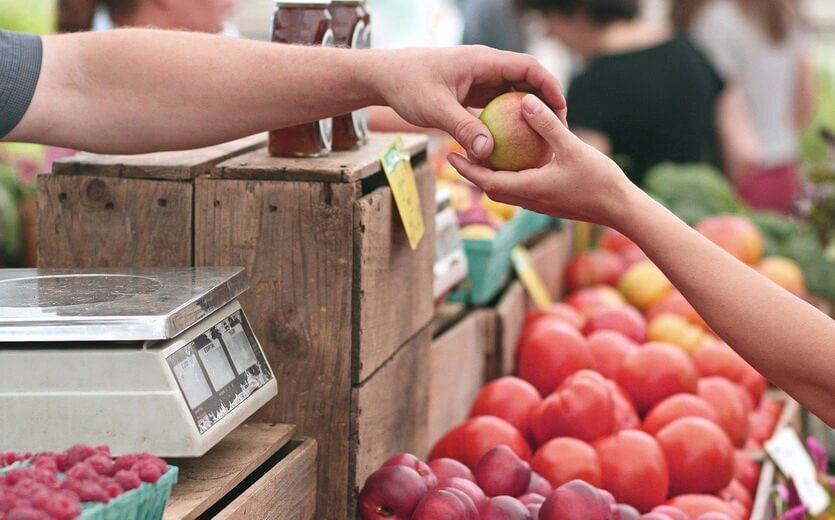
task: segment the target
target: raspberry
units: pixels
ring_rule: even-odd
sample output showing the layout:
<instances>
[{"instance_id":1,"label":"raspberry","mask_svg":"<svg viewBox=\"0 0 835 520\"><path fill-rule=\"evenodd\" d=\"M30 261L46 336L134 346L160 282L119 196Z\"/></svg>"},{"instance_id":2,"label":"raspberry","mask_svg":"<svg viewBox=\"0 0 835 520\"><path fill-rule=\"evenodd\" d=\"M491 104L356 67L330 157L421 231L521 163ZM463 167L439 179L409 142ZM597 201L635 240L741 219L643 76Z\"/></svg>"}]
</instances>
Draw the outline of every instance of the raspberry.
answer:
<instances>
[{"instance_id":1,"label":"raspberry","mask_svg":"<svg viewBox=\"0 0 835 520\"><path fill-rule=\"evenodd\" d=\"M22 468L16 468L8 472L4 477L4 481L7 486L15 486L17 482L25 478L33 479L33 468L27 467Z\"/></svg>"},{"instance_id":2,"label":"raspberry","mask_svg":"<svg viewBox=\"0 0 835 520\"><path fill-rule=\"evenodd\" d=\"M15 485L13 489L20 496L25 497L29 497L35 490L41 486L32 478L27 477L19 480Z\"/></svg>"},{"instance_id":3,"label":"raspberry","mask_svg":"<svg viewBox=\"0 0 835 520\"><path fill-rule=\"evenodd\" d=\"M50 457L42 456L35 459L34 458L33 467L37 469L41 469L55 473L58 472L58 467L55 459Z\"/></svg>"},{"instance_id":4,"label":"raspberry","mask_svg":"<svg viewBox=\"0 0 835 520\"><path fill-rule=\"evenodd\" d=\"M44 512L38 510L28 506L19 506L8 512L7 517L8 520L50 520L49 516Z\"/></svg>"},{"instance_id":5,"label":"raspberry","mask_svg":"<svg viewBox=\"0 0 835 520\"><path fill-rule=\"evenodd\" d=\"M48 514L53 520L73 520L81 514L81 510L79 506L78 498L74 495L63 492L57 492L49 503L42 510Z\"/></svg>"},{"instance_id":6,"label":"raspberry","mask_svg":"<svg viewBox=\"0 0 835 520\"><path fill-rule=\"evenodd\" d=\"M113 474L114 463L110 457L104 454L100 453L86 459L84 463L91 465L99 475L110 476Z\"/></svg>"},{"instance_id":7,"label":"raspberry","mask_svg":"<svg viewBox=\"0 0 835 520\"><path fill-rule=\"evenodd\" d=\"M138 454L128 454L117 458L114 464L113 473L117 472L121 470L130 470L134 464L140 460Z\"/></svg>"},{"instance_id":8,"label":"raspberry","mask_svg":"<svg viewBox=\"0 0 835 520\"><path fill-rule=\"evenodd\" d=\"M76 497L80 495L82 481L76 478L70 477L69 476L59 483L59 489L72 493Z\"/></svg>"},{"instance_id":9,"label":"raspberry","mask_svg":"<svg viewBox=\"0 0 835 520\"><path fill-rule=\"evenodd\" d=\"M0 487L0 513L4 513L10 511L14 507L16 500L16 493L10 488Z\"/></svg>"},{"instance_id":10,"label":"raspberry","mask_svg":"<svg viewBox=\"0 0 835 520\"><path fill-rule=\"evenodd\" d=\"M87 481L82 483L79 496L82 502L96 502L105 503L109 501L109 497L101 485L95 482L91 482Z\"/></svg>"},{"instance_id":11,"label":"raspberry","mask_svg":"<svg viewBox=\"0 0 835 520\"><path fill-rule=\"evenodd\" d=\"M156 482L161 477L163 473L158 465L153 460L143 460L134 465L134 471L136 471L142 481L152 483Z\"/></svg>"},{"instance_id":12,"label":"raspberry","mask_svg":"<svg viewBox=\"0 0 835 520\"><path fill-rule=\"evenodd\" d=\"M96 446L96 451L100 454L106 455L107 457L112 458L111 450L109 446L107 445L98 445L100 446Z\"/></svg>"},{"instance_id":13,"label":"raspberry","mask_svg":"<svg viewBox=\"0 0 835 520\"><path fill-rule=\"evenodd\" d=\"M120 495L124 492L123 488L117 482L112 481L105 483L104 488L110 498L115 498Z\"/></svg>"},{"instance_id":14,"label":"raspberry","mask_svg":"<svg viewBox=\"0 0 835 520\"><path fill-rule=\"evenodd\" d=\"M140 460L145 461L150 461L160 469L163 474L167 471L167 463L162 459L152 454L145 452L139 454L140 456Z\"/></svg>"},{"instance_id":15,"label":"raspberry","mask_svg":"<svg viewBox=\"0 0 835 520\"><path fill-rule=\"evenodd\" d=\"M141 480L139 476L135 471L129 470L119 470L114 477L114 481L126 491L137 488L141 485Z\"/></svg>"},{"instance_id":16,"label":"raspberry","mask_svg":"<svg viewBox=\"0 0 835 520\"><path fill-rule=\"evenodd\" d=\"M87 461L78 463L71 467L67 473L67 476L79 479L83 481L90 480L97 480L99 474Z\"/></svg>"},{"instance_id":17,"label":"raspberry","mask_svg":"<svg viewBox=\"0 0 835 520\"><path fill-rule=\"evenodd\" d=\"M68 468L72 468L77 464L85 460L89 457L97 454L96 448L88 445L80 444L71 447L66 452L66 464Z\"/></svg>"},{"instance_id":18,"label":"raspberry","mask_svg":"<svg viewBox=\"0 0 835 520\"><path fill-rule=\"evenodd\" d=\"M57 478L55 472L43 468L35 467L33 477L36 482L52 487L57 486Z\"/></svg>"}]
</instances>

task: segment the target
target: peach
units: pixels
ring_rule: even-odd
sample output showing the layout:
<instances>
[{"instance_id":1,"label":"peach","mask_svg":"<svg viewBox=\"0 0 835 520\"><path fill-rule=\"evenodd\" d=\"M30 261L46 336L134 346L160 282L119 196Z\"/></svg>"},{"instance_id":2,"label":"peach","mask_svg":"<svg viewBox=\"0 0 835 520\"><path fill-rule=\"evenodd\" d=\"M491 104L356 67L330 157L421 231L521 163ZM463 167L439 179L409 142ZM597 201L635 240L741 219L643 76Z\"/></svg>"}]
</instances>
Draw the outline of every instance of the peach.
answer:
<instances>
[{"instance_id":1,"label":"peach","mask_svg":"<svg viewBox=\"0 0 835 520\"><path fill-rule=\"evenodd\" d=\"M692 324L697 325L708 331L709 327L697 312L678 290L673 290L663 299L648 309L646 313L646 318L650 321L654 318L662 314L674 314L682 317Z\"/></svg>"},{"instance_id":2,"label":"peach","mask_svg":"<svg viewBox=\"0 0 835 520\"><path fill-rule=\"evenodd\" d=\"M759 229L747 218L735 215L716 215L705 219L698 224L695 229L740 260L749 264L756 264L760 259L764 251L764 239Z\"/></svg>"},{"instance_id":3,"label":"peach","mask_svg":"<svg viewBox=\"0 0 835 520\"><path fill-rule=\"evenodd\" d=\"M607 384L611 388L614 408L614 431L620 431L628 429L641 429L641 420L639 416L635 405L630 396L613 380L607 380Z\"/></svg>"},{"instance_id":4,"label":"peach","mask_svg":"<svg viewBox=\"0 0 835 520\"><path fill-rule=\"evenodd\" d=\"M438 458L429 462L428 466L438 479L440 481L446 480L452 478L461 478L475 482L475 478L471 470L464 464L452 458Z\"/></svg>"},{"instance_id":5,"label":"peach","mask_svg":"<svg viewBox=\"0 0 835 520\"><path fill-rule=\"evenodd\" d=\"M486 224L471 224L463 227L460 231L460 236L462 239L473 240L492 240L496 235L496 231L494 227Z\"/></svg>"},{"instance_id":6,"label":"peach","mask_svg":"<svg viewBox=\"0 0 835 520\"><path fill-rule=\"evenodd\" d=\"M611 516L610 505L605 497L595 488L584 481L574 480L563 485L556 489L548 499L543 503L539 516L540 520L609 520Z\"/></svg>"},{"instance_id":7,"label":"peach","mask_svg":"<svg viewBox=\"0 0 835 520\"><path fill-rule=\"evenodd\" d=\"M704 377L699 380L697 394L710 404L717 413L718 424L727 433L735 447L740 448L744 447L749 435L749 415L751 411L749 401L743 398L745 391L742 387L723 377Z\"/></svg>"},{"instance_id":8,"label":"peach","mask_svg":"<svg viewBox=\"0 0 835 520\"><path fill-rule=\"evenodd\" d=\"M616 377L624 360L629 353L638 348L638 344L619 332L611 330L600 330L589 335L587 339L592 362L591 367L604 376L611 379Z\"/></svg>"},{"instance_id":9,"label":"peach","mask_svg":"<svg viewBox=\"0 0 835 520\"><path fill-rule=\"evenodd\" d=\"M614 307L623 306L625 302L624 298L618 291L611 287L603 285L580 289L568 295L565 302L573 307L580 312L582 316L589 317L597 309L603 307Z\"/></svg>"},{"instance_id":10,"label":"peach","mask_svg":"<svg viewBox=\"0 0 835 520\"><path fill-rule=\"evenodd\" d=\"M596 372L589 370L582 370L566 379L555 392L548 396L538 408L534 410L531 420L531 428L537 443L542 444L553 438L564 436L574 437L589 442L612 433L615 429L614 414L614 404L611 389L604 378Z\"/></svg>"},{"instance_id":11,"label":"peach","mask_svg":"<svg viewBox=\"0 0 835 520\"><path fill-rule=\"evenodd\" d=\"M578 439L567 437L562 437L549 441L540 447L533 457L531 464L534 471L544 476L553 487L558 487L572 480L583 480L597 486L603 485L602 474L599 456L593 447L587 443Z\"/></svg>"},{"instance_id":12,"label":"peach","mask_svg":"<svg viewBox=\"0 0 835 520\"><path fill-rule=\"evenodd\" d=\"M668 397L656 405L646 414L643 424L643 430L651 435L655 435L660 430L675 420L686 417L700 417L715 423L719 422L717 415L711 404L694 394L682 393Z\"/></svg>"},{"instance_id":13,"label":"peach","mask_svg":"<svg viewBox=\"0 0 835 520\"><path fill-rule=\"evenodd\" d=\"M628 302L640 309L645 310L664 299L673 289L672 284L656 265L649 260L643 260L633 264L624 274L618 282L618 288L624 296Z\"/></svg>"},{"instance_id":14,"label":"peach","mask_svg":"<svg viewBox=\"0 0 835 520\"><path fill-rule=\"evenodd\" d=\"M632 398L639 412L645 412L653 406L668 397L678 393L695 393L697 388L698 374L690 358L677 347L664 343L648 343L627 356L618 375L617 382Z\"/></svg>"},{"instance_id":15,"label":"peach","mask_svg":"<svg viewBox=\"0 0 835 520\"><path fill-rule=\"evenodd\" d=\"M553 149L542 137L529 126L522 113L522 99L528 94L524 92L509 92L499 96L486 105L480 116L481 121L485 124L493 137L494 145L492 153L485 162L493 169L515 171L542 167L553 159Z\"/></svg>"},{"instance_id":16,"label":"peach","mask_svg":"<svg viewBox=\"0 0 835 520\"><path fill-rule=\"evenodd\" d=\"M478 463L474 471L476 482L488 497L493 497L504 495L516 497L524 494L530 484L531 476L531 469L529 464L519 458L513 450L506 446L500 445L487 452Z\"/></svg>"},{"instance_id":17,"label":"peach","mask_svg":"<svg viewBox=\"0 0 835 520\"><path fill-rule=\"evenodd\" d=\"M756 269L772 281L798 296L804 296L806 292L805 276L803 270L797 263L790 259L782 257L766 257L757 265Z\"/></svg>"},{"instance_id":18,"label":"peach","mask_svg":"<svg viewBox=\"0 0 835 520\"><path fill-rule=\"evenodd\" d=\"M564 322L557 320L550 321L537 323L532 332L524 337L519 347L518 372L520 377L530 383L544 396L548 395L568 377L578 371L590 367L591 358L586 340L579 331Z\"/></svg>"},{"instance_id":19,"label":"peach","mask_svg":"<svg viewBox=\"0 0 835 520\"><path fill-rule=\"evenodd\" d=\"M647 325L645 320L641 314L635 308L627 306L612 308L601 308L595 311L588 319L583 329L583 333L588 336L598 331L605 330L610 330L619 332L628 338L636 342L641 343L645 342L647 338Z\"/></svg>"},{"instance_id":20,"label":"peach","mask_svg":"<svg viewBox=\"0 0 835 520\"><path fill-rule=\"evenodd\" d=\"M617 254L603 250L592 250L583 252L574 257L566 266L565 275L566 285L570 291L597 285L615 285L626 269L624 262Z\"/></svg>"},{"instance_id":21,"label":"peach","mask_svg":"<svg viewBox=\"0 0 835 520\"><path fill-rule=\"evenodd\" d=\"M483 193L480 199L481 205L488 213L496 215L505 221L511 219L515 214L518 208L512 205L495 201L489 198L486 193Z\"/></svg>"},{"instance_id":22,"label":"peach","mask_svg":"<svg viewBox=\"0 0 835 520\"><path fill-rule=\"evenodd\" d=\"M621 233L611 228L606 228L600 237L597 244L600 249L607 250L613 252L619 253L627 249L638 246L633 241Z\"/></svg>"},{"instance_id":23,"label":"peach","mask_svg":"<svg viewBox=\"0 0 835 520\"><path fill-rule=\"evenodd\" d=\"M523 504L515 498L508 496L499 496L488 499L485 503L479 510L481 520L530 520L530 514L525 504Z\"/></svg>"},{"instance_id":24,"label":"peach","mask_svg":"<svg viewBox=\"0 0 835 520\"><path fill-rule=\"evenodd\" d=\"M677 346L689 354L691 354L710 338L700 327L691 324L682 316L675 314L661 314L651 320L648 327L649 339L652 341L669 343Z\"/></svg>"},{"instance_id":25,"label":"peach","mask_svg":"<svg viewBox=\"0 0 835 520\"><path fill-rule=\"evenodd\" d=\"M428 489L423 479L415 470L402 466L389 466L378 470L370 475L366 481L358 498L358 506L360 517L364 520L392 519L401 520L409 520L418 505L427 495Z\"/></svg>"}]
</instances>

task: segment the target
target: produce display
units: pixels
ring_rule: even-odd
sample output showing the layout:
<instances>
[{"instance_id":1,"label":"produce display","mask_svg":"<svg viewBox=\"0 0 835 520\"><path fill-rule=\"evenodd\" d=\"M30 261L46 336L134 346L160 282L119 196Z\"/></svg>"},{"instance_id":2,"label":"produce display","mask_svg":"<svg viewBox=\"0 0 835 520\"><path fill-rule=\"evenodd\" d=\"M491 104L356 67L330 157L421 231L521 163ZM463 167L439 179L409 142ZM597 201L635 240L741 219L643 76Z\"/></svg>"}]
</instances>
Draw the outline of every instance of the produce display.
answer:
<instances>
[{"instance_id":1,"label":"produce display","mask_svg":"<svg viewBox=\"0 0 835 520\"><path fill-rule=\"evenodd\" d=\"M157 482L169 471L169 467L163 459L147 453L126 454L113 459L108 446L76 445L63 452L17 453L0 451L0 520L68 520L79 518L91 504L105 504L141 487L143 483L152 484Z\"/></svg>"},{"instance_id":2,"label":"produce display","mask_svg":"<svg viewBox=\"0 0 835 520\"><path fill-rule=\"evenodd\" d=\"M750 515L760 469L756 459L777 425L783 404L766 394L767 380L716 336L665 276L632 242L612 229L603 231L597 249L576 254L565 270L565 285L571 290L562 303L529 313L518 341L516 375L499 378L483 387L472 404L469 418L443 435L432 448L426 464L413 455L396 455L368 478L360 495L359 510L361 518L604 519L745 519ZM701 220L697 230L786 289L802 296L806 294L803 271L791 259L763 257L766 241L756 225L740 215L717 215Z\"/></svg>"}]
</instances>

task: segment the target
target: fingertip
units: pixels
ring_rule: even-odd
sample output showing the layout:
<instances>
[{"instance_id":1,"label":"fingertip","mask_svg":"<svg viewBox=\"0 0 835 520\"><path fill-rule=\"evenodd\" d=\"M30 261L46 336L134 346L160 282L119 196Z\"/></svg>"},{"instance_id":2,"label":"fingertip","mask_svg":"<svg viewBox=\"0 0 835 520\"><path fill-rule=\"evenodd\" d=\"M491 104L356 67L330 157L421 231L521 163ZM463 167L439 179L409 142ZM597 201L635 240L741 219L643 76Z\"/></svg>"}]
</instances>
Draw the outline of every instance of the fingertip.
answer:
<instances>
[{"instance_id":1,"label":"fingertip","mask_svg":"<svg viewBox=\"0 0 835 520\"><path fill-rule=\"evenodd\" d=\"M524 114L529 117L533 117L542 111L544 107L544 103L534 94L526 94L522 100L522 106Z\"/></svg>"}]
</instances>

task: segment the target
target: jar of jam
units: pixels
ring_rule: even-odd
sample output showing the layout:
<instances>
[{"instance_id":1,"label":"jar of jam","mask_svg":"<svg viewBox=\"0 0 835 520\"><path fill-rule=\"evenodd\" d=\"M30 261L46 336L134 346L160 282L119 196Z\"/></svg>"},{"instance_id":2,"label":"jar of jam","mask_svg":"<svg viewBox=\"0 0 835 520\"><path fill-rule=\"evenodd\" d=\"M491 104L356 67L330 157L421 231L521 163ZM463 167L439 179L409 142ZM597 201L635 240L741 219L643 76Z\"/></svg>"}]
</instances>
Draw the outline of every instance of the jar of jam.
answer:
<instances>
[{"instance_id":1,"label":"jar of jam","mask_svg":"<svg viewBox=\"0 0 835 520\"><path fill-rule=\"evenodd\" d=\"M368 49L371 45L370 14L365 6L365 0L333 0L329 9L332 19L335 44L339 47L358 49ZM367 140L369 115L368 108L334 118L333 125L333 149L338 150L346 150L355 149Z\"/></svg>"},{"instance_id":2,"label":"jar of jam","mask_svg":"<svg viewBox=\"0 0 835 520\"><path fill-rule=\"evenodd\" d=\"M331 47L335 44L331 16L329 12L330 0L277 0L277 6L274 16L271 38L273 42L288 44L326 46ZM319 121L271 131L269 135L269 150L272 155L279 156L315 157L327 155L332 148L333 119L327 119Z\"/></svg>"}]
</instances>

